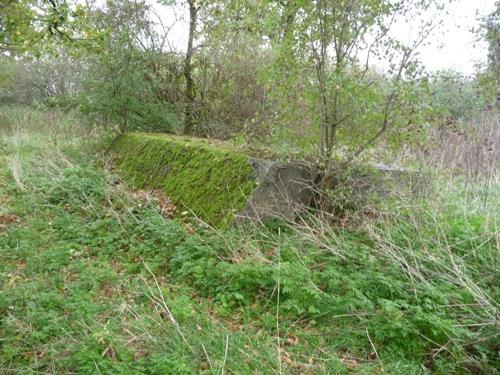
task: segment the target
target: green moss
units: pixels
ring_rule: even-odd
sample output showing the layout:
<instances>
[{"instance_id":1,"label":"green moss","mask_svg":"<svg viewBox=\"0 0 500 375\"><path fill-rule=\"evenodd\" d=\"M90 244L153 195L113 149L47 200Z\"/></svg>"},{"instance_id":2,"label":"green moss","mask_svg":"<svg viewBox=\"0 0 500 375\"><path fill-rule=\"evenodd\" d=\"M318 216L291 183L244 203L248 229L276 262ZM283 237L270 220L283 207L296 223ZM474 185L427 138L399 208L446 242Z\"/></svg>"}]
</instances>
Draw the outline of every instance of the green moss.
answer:
<instances>
[{"instance_id":1,"label":"green moss","mask_svg":"<svg viewBox=\"0 0 500 375\"><path fill-rule=\"evenodd\" d=\"M135 188L163 189L168 196L176 203L181 211L185 208L191 210L199 217L212 225L219 227L225 227L232 221L234 214L244 207L248 196L253 190L255 182L252 176L253 169L246 156L221 145L215 145L200 139L153 134L127 133L118 137L111 146L111 151L115 158L118 173Z\"/></svg>"}]
</instances>

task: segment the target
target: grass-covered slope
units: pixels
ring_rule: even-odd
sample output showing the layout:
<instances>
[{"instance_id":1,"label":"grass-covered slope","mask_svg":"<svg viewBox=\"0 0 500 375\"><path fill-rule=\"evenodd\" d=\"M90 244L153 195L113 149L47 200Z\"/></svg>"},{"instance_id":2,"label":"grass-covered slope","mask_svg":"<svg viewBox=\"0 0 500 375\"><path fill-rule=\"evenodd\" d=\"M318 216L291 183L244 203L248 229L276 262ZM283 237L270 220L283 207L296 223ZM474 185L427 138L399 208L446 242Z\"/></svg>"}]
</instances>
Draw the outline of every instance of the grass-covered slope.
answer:
<instances>
[{"instance_id":1,"label":"grass-covered slope","mask_svg":"<svg viewBox=\"0 0 500 375\"><path fill-rule=\"evenodd\" d=\"M111 150L115 158L117 170L134 188L161 188L171 197L176 204L192 211L202 219L213 225L220 226L225 226L232 220L234 213L242 209L246 202L246 198L251 192L254 186L254 181L252 177L252 168L246 156L223 147L215 146L198 139L161 135L130 133L121 135L113 142Z\"/></svg>"}]
</instances>

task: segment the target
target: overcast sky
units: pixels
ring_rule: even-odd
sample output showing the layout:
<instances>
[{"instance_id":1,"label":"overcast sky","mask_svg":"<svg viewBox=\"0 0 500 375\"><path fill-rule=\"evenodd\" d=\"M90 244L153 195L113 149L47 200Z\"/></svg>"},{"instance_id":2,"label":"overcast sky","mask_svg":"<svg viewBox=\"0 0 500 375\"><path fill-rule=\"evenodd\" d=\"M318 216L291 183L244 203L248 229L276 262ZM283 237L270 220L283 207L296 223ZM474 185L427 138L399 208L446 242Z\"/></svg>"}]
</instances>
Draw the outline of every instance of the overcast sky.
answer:
<instances>
[{"instance_id":1,"label":"overcast sky","mask_svg":"<svg viewBox=\"0 0 500 375\"><path fill-rule=\"evenodd\" d=\"M431 42L430 46L422 47L420 51L420 57L429 70L433 70L445 68L451 68L469 74L473 73L475 64L486 60L487 52L486 44L477 42L477 36L470 31L473 27L477 28L478 24L478 16L490 14L493 11L495 0L459 0L448 6L449 11L449 15L444 18L444 24L440 31L436 34L436 40ZM407 26L405 31L408 32L411 28ZM440 46L442 41L442 49Z\"/></svg>"},{"instance_id":2,"label":"overcast sky","mask_svg":"<svg viewBox=\"0 0 500 375\"><path fill-rule=\"evenodd\" d=\"M431 44L420 48L420 59L429 70L434 70L450 68L466 74L473 74L476 64L486 60L487 52L485 44L477 41L476 35L471 32L472 27L478 27L478 17L491 13L494 8L495 0L455 0L448 8L448 15L444 15L444 24L429 40ZM187 25L185 21L177 23L170 34L171 39L176 48L184 50L187 38ZM402 40L408 39L412 31L418 28L415 19L415 25L408 23L399 23L396 27L395 31ZM168 24L172 22L172 10L156 5L155 6L164 23ZM154 0L150 0L154 4L158 3ZM435 14L428 14L432 18Z\"/></svg>"}]
</instances>

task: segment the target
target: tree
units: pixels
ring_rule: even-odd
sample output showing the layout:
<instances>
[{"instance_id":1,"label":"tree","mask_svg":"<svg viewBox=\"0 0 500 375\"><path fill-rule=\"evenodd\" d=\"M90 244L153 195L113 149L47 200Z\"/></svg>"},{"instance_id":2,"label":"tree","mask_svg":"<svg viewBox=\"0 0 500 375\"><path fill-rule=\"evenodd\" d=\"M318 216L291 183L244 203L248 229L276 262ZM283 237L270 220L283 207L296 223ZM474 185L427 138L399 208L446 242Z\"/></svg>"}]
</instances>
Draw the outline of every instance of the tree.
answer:
<instances>
[{"instance_id":1,"label":"tree","mask_svg":"<svg viewBox=\"0 0 500 375\"><path fill-rule=\"evenodd\" d=\"M484 20L483 26L484 30L484 36L488 44L488 62L489 68L492 72L495 77L500 77L500 1L496 1L495 8Z\"/></svg>"},{"instance_id":2,"label":"tree","mask_svg":"<svg viewBox=\"0 0 500 375\"><path fill-rule=\"evenodd\" d=\"M495 4L495 9L488 15L482 19L481 26L479 29L479 35L488 43L488 58L486 68L484 74L480 75L480 79L483 87L487 94L496 102L496 106L500 108L500 1L497 0Z\"/></svg>"},{"instance_id":3,"label":"tree","mask_svg":"<svg viewBox=\"0 0 500 375\"><path fill-rule=\"evenodd\" d=\"M206 2L194 0L159 0L159 3L164 5L173 7L178 6L183 6L187 7L188 17L188 34L186 50L184 56L183 73L185 81L184 96L185 100L184 107L184 122L183 133L190 136L193 132L197 118L195 111L196 92L193 61L196 48L195 44L199 17L199 11Z\"/></svg>"},{"instance_id":4,"label":"tree","mask_svg":"<svg viewBox=\"0 0 500 375\"><path fill-rule=\"evenodd\" d=\"M193 60L194 46L193 46L197 24L197 17L200 6L196 4L196 0L187 0L187 4L189 9L189 30L187 47L186 51L184 67L185 85L185 94L186 98L184 126L184 134L188 135L192 134L195 122L194 105L196 96L193 75Z\"/></svg>"},{"instance_id":5,"label":"tree","mask_svg":"<svg viewBox=\"0 0 500 375\"><path fill-rule=\"evenodd\" d=\"M321 131L321 152L324 156L329 157L336 143L339 129L344 126L355 126L360 113L355 111L353 100L360 98L364 92L377 83L370 74L371 70L370 59L375 55L385 54L390 62L388 74L390 85L382 88L384 98L374 110L378 115L376 119L378 129L366 132L367 137L353 154L357 155L379 139L391 125L391 113L403 97L400 92L404 80L411 80L417 72L414 62L414 53L423 42L434 26L433 20L424 23L410 44L403 44L388 32L396 19L401 20L428 9L433 5L437 5L437 1L407 0L402 1L380 0L343 0L339 1L318 0L304 3L298 11L301 16L297 18L295 36L305 52L304 62L314 64L317 97L319 105L319 124ZM365 51L365 62L361 61L359 57L361 50ZM359 96L351 95L358 92Z\"/></svg>"},{"instance_id":6,"label":"tree","mask_svg":"<svg viewBox=\"0 0 500 375\"><path fill-rule=\"evenodd\" d=\"M180 64L181 60L174 55L163 50L166 38L165 33L153 23L150 5L146 1L127 0L123 1L108 1L104 7L94 9L90 18L95 29L105 36L103 49L82 55L85 68L84 83L85 90L80 93L79 104L81 110L104 124L118 125L121 131L139 130L150 131L164 131L171 132L178 122L175 104L169 96L169 85L176 85L177 72L170 70L169 62ZM175 86L177 92L180 88Z\"/></svg>"},{"instance_id":7,"label":"tree","mask_svg":"<svg viewBox=\"0 0 500 375\"><path fill-rule=\"evenodd\" d=\"M34 59L29 56L18 56L14 57L6 56L0 56L0 102L7 102L27 104L42 103L67 107L71 104L69 99L74 95L81 92L81 76L82 68L79 63L63 50L61 50L56 58L49 55Z\"/></svg>"},{"instance_id":8,"label":"tree","mask_svg":"<svg viewBox=\"0 0 500 375\"><path fill-rule=\"evenodd\" d=\"M65 0L0 0L0 51L15 51L20 52L36 50L40 44L54 39L62 43L71 42L77 39L81 41L88 40L89 32L82 21L85 17L85 7L81 5L72 6Z\"/></svg>"},{"instance_id":9,"label":"tree","mask_svg":"<svg viewBox=\"0 0 500 375\"><path fill-rule=\"evenodd\" d=\"M314 136L319 137L319 151L325 157L329 159L340 141L349 146L352 155L358 155L392 130L410 124L415 111L411 102L414 93L413 81L421 72L416 60L416 51L440 20L437 16L424 19L423 12L432 9L441 10L443 0L267 0L259 2L237 1L226 4L219 4L212 13L213 22L233 37L227 30L235 30L234 33L249 33L260 36L262 49L271 52L272 61L261 76L263 85L268 88L267 97L273 107L272 122L280 127L295 127L299 124ZM403 43L390 31L395 21L404 22L414 18L422 18L419 30L413 30L412 39ZM371 63L374 58L388 61L384 71ZM316 133L310 128L313 123L320 130ZM303 139L304 131L298 136Z\"/></svg>"},{"instance_id":10,"label":"tree","mask_svg":"<svg viewBox=\"0 0 500 375\"><path fill-rule=\"evenodd\" d=\"M437 71L434 77L431 77L428 81L428 86L432 100L432 106L436 112L440 113L441 120L446 117L448 122L460 122L464 123L477 117L484 109L487 103L478 83L477 79L465 76L456 71L450 70Z\"/></svg>"}]
</instances>

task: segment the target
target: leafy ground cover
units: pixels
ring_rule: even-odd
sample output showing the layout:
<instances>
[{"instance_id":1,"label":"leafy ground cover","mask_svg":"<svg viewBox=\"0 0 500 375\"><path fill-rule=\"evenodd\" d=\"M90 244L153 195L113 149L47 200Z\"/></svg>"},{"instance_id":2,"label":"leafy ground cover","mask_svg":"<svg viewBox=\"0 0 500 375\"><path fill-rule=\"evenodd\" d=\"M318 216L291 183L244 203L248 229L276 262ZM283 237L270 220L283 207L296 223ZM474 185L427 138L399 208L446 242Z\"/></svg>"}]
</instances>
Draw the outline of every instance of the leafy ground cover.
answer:
<instances>
[{"instance_id":1,"label":"leafy ground cover","mask_svg":"<svg viewBox=\"0 0 500 375\"><path fill-rule=\"evenodd\" d=\"M107 168L98 143L76 137L67 128L76 126L71 117L60 121L57 134L48 132L46 115L4 112L0 149L0 372L7 374L85 374L298 373L375 373L406 374L495 373L500 365L498 354L498 187L478 182L466 189L462 182L441 179L431 199L387 202L369 214L351 213L340 227L332 227L311 215L293 225L279 224L219 232L193 220L165 218L153 194L129 191Z\"/></svg>"}]
</instances>

